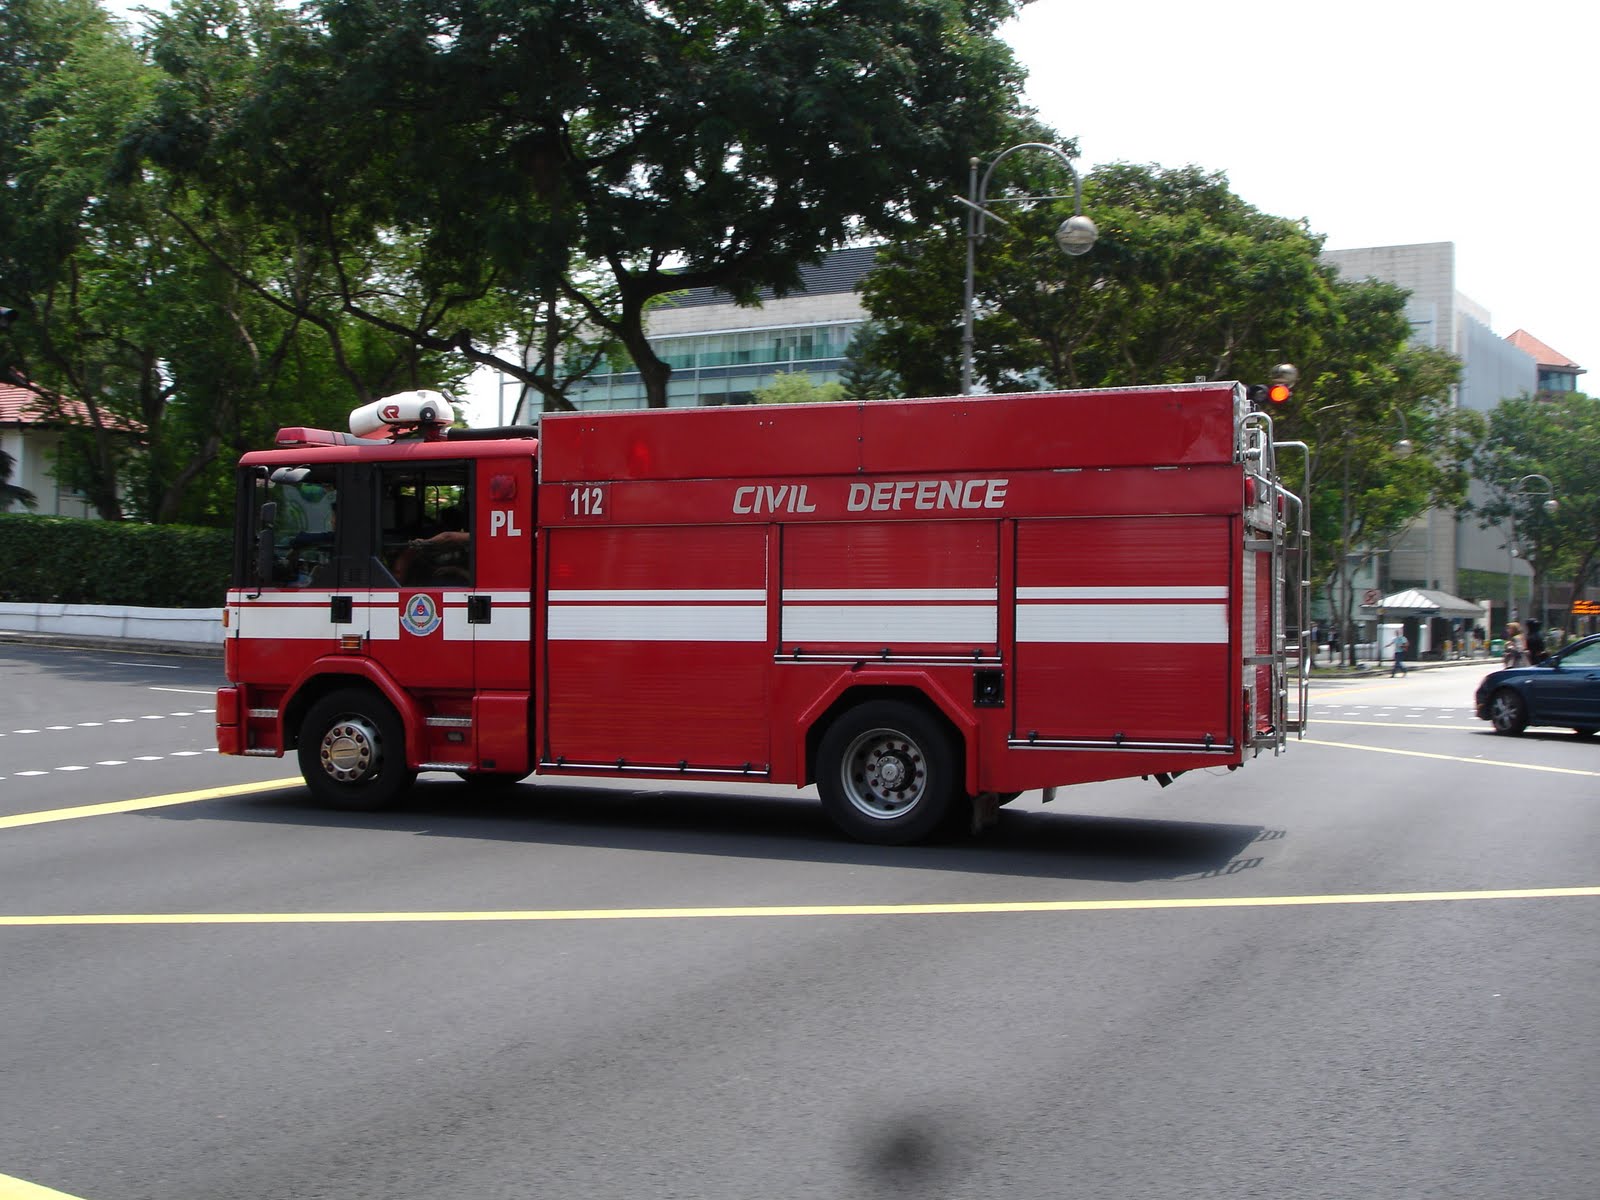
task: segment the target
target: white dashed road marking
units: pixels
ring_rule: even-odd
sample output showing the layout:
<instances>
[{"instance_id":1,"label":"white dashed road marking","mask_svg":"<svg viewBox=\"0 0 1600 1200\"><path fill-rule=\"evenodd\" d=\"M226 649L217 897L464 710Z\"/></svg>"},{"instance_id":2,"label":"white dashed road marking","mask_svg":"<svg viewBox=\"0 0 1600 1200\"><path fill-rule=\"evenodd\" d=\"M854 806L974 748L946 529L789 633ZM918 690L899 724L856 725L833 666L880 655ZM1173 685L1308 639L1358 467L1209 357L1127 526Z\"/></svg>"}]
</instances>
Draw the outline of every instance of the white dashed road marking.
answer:
<instances>
[{"instance_id":1,"label":"white dashed road marking","mask_svg":"<svg viewBox=\"0 0 1600 1200\"><path fill-rule=\"evenodd\" d=\"M158 714L146 714L136 718L130 717L111 718L103 722L97 721L80 722L76 725L53 725L40 728L20 728L0 733L0 737L19 735L33 735L49 732L100 728L110 725L133 724L140 720L155 721L171 718L187 718L210 715L215 709L198 709ZM217 752L214 746L201 750L181 750L162 755L143 755L131 760L98 760L91 766L104 767L126 766L131 762L157 762L172 757L195 757ZM55 772L73 772L91 769L90 765L67 765L44 770L22 770L11 772L12 779L43 777ZM0 781L8 777L0 774Z\"/></svg>"}]
</instances>

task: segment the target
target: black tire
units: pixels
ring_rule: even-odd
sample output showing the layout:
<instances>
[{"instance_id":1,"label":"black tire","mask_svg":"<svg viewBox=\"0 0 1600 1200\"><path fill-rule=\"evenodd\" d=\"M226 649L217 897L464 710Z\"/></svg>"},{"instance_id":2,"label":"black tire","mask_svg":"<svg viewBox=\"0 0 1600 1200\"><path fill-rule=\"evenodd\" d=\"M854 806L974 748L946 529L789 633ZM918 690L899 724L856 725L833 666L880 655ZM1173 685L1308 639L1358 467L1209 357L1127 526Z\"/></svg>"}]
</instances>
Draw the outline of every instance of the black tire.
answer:
<instances>
[{"instance_id":1,"label":"black tire","mask_svg":"<svg viewBox=\"0 0 1600 1200\"><path fill-rule=\"evenodd\" d=\"M825 811L838 828L856 840L878 844L907 844L927 837L960 812L966 798L959 772L959 758L954 740L944 723L915 707L900 701L878 700L864 703L841 714L824 734L818 749L817 781Z\"/></svg>"},{"instance_id":2,"label":"black tire","mask_svg":"<svg viewBox=\"0 0 1600 1200\"><path fill-rule=\"evenodd\" d=\"M328 694L312 706L300 728L297 748L300 770L315 799L328 806L349 811L377 811L393 806L413 784L417 773L407 768L403 725L390 703L368 688L344 688Z\"/></svg>"},{"instance_id":3,"label":"black tire","mask_svg":"<svg viewBox=\"0 0 1600 1200\"><path fill-rule=\"evenodd\" d=\"M1489 715L1496 733L1511 736L1517 736L1523 733L1529 724L1526 703L1520 694L1509 688L1502 688L1493 694L1489 703Z\"/></svg>"}]
</instances>

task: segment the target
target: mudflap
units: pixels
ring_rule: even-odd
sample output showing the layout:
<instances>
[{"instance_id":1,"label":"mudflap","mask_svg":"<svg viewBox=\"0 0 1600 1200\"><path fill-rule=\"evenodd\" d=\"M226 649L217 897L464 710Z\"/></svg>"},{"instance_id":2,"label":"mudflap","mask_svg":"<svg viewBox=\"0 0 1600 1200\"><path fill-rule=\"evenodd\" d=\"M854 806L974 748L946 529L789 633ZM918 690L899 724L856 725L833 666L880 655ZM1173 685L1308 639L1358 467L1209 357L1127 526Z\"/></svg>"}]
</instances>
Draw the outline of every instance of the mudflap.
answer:
<instances>
[{"instance_id":1,"label":"mudflap","mask_svg":"<svg viewBox=\"0 0 1600 1200\"><path fill-rule=\"evenodd\" d=\"M972 809L969 832L974 835L978 834L998 823L1001 800L998 792L980 792L971 798Z\"/></svg>"}]
</instances>

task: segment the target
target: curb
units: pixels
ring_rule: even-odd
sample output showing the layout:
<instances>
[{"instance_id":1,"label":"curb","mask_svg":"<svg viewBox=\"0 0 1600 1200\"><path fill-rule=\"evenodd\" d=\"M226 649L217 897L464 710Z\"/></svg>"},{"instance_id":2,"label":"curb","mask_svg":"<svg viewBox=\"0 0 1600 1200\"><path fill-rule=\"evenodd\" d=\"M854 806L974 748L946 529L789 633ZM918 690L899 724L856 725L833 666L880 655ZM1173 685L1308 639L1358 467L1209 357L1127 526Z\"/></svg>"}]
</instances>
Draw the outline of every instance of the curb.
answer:
<instances>
[{"instance_id":1,"label":"curb","mask_svg":"<svg viewBox=\"0 0 1600 1200\"><path fill-rule=\"evenodd\" d=\"M207 657L219 659L223 656L223 645L215 644L76 634L35 632L0 629L0 644L32 645L52 648L107 651L114 650L130 653L181 655L188 657Z\"/></svg>"}]
</instances>

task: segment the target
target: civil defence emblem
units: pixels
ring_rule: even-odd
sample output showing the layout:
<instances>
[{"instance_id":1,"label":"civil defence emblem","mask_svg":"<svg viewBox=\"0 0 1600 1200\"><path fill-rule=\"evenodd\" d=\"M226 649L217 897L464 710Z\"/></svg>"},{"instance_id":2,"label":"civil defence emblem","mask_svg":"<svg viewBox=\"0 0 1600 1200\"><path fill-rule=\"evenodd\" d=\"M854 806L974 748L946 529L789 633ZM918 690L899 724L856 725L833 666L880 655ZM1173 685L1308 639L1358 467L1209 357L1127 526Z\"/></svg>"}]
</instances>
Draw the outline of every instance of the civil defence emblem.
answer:
<instances>
[{"instance_id":1,"label":"civil defence emblem","mask_svg":"<svg viewBox=\"0 0 1600 1200\"><path fill-rule=\"evenodd\" d=\"M401 616L401 626L410 633L419 636L429 635L442 624L436 601L430 594L420 593L411 597L406 603Z\"/></svg>"}]
</instances>

